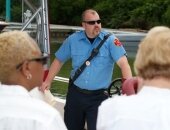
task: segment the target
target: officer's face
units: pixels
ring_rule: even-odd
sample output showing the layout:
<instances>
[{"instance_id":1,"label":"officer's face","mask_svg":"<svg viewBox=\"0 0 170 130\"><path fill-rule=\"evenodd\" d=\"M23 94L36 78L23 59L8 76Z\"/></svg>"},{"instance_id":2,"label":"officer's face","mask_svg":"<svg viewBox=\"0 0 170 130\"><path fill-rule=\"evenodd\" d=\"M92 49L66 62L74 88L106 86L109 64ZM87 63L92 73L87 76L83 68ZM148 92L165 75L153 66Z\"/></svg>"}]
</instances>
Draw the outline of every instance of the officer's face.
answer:
<instances>
[{"instance_id":1,"label":"officer's face","mask_svg":"<svg viewBox=\"0 0 170 130\"><path fill-rule=\"evenodd\" d=\"M84 20L82 23L83 28L84 28L86 33L89 38L94 38L95 37L100 33L101 29L101 21L99 15L97 13L93 13L87 12L89 13L86 13Z\"/></svg>"}]
</instances>

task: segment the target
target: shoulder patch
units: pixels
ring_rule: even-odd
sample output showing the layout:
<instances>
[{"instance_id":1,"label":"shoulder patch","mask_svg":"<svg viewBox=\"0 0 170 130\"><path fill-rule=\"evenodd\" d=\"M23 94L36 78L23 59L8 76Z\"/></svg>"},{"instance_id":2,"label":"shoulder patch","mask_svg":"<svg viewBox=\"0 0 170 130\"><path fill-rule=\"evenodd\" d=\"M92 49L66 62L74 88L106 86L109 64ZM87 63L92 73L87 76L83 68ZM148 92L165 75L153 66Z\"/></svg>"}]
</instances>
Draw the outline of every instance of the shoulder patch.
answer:
<instances>
[{"instance_id":1,"label":"shoulder patch","mask_svg":"<svg viewBox=\"0 0 170 130\"><path fill-rule=\"evenodd\" d=\"M123 44L118 40L120 39L116 38L114 40L114 44L117 46L121 46Z\"/></svg>"}]
</instances>

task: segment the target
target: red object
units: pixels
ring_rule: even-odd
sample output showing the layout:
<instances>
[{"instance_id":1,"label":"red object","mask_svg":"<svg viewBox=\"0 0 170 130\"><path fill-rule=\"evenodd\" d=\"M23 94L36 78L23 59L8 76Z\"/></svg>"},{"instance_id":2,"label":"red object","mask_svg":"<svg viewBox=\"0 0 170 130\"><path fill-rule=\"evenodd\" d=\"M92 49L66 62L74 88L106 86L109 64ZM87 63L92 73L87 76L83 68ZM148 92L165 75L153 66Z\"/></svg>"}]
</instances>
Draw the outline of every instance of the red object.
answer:
<instances>
[{"instance_id":1,"label":"red object","mask_svg":"<svg viewBox=\"0 0 170 130\"><path fill-rule=\"evenodd\" d=\"M122 85L124 83L126 79L124 78L122 78Z\"/></svg>"},{"instance_id":2,"label":"red object","mask_svg":"<svg viewBox=\"0 0 170 130\"><path fill-rule=\"evenodd\" d=\"M43 81L45 81L46 77L47 77L49 70L45 70L44 73Z\"/></svg>"},{"instance_id":3,"label":"red object","mask_svg":"<svg viewBox=\"0 0 170 130\"><path fill-rule=\"evenodd\" d=\"M114 43L116 46L121 46L122 45L118 38L115 38Z\"/></svg>"},{"instance_id":4,"label":"red object","mask_svg":"<svg viewBox=\"0 0 170 130\"><path fill-rule=\"evenodd\" d=\"M122 94L131 95L138 93L137 92L138 85L138 81L137 78L134 77L132 78L127 79L123 82L122 87Z\"/></svg>"}]
</instances>

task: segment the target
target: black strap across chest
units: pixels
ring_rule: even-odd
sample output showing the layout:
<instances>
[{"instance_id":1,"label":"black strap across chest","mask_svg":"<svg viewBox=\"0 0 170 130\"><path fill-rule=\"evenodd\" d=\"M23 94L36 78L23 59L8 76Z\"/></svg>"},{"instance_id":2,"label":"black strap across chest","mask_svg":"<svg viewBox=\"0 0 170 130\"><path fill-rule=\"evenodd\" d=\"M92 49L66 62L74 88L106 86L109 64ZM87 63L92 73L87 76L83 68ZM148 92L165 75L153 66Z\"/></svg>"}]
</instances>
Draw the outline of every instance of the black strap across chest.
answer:
<instances>
[{"instance_id":1,"label":"black strap across chest","mask_svg":"<svg viewBox=\"0 0 170 130\"><path fill-rule=\"evenodd\" d=\"M91 60L99 53L99 50L103 44L111 34L110 33L106 35L105 35L103 40L101 41L97 47L93 49L90 56L89 55L89 59L88 57L81 66L76 70L75 74L71 80L71 77L69 83L71 86L72 82L73 84L74 82L80 75L84 70L86 67L87 66L89 65Z\"/></svg>"}]
</instances>

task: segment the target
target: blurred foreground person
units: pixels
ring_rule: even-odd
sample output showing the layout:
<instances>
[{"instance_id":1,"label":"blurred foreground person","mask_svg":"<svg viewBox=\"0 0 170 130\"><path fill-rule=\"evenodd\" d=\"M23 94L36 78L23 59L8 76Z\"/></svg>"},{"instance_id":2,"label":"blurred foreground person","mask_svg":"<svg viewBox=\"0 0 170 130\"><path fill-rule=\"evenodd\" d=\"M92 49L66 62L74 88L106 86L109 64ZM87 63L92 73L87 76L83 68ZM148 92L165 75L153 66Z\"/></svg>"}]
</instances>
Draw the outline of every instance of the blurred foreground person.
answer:
<instances>
[{"instance_id":1,"label":"blurred foreground person","mask_svg":"<svg viewBox=\"0 0 170 130\"><path fill-rule=\"evenodd\" d=\"M124 83L123 81L122 88L122 94L130 95L135 94L138 92L138 86L140 86L141 81L142 83L142 78L138 77L131 77L133 78L128 78ZM157 26L159 27L155 27L155 28L150 30L147 35L147 37L153 37L159 33L162 32L169 31L169 28L168 28L164 26Z\"/></svg>"},{"instance_id":2,"label":"blurred foreground person","mask_svg":"<svg viewBox=\"0 0 170 130\"><path fill-rule=\"evenodd\" d=\"M138 88L138 93L135 95L114 97L103 102L99 109L97 124L97 129L100 130L128 130L126 129L133 130L170 130L170 100L170 29L166 27L166 29L162 31L157 31L161 27L156 27L151 29L147 35L143 40L139 46L139 51L138 49L137 55L134 66L135 67L135 71L138 77L142 79Z\"/></svg>"},{"instance_id":3,"label":"blurred foreground person","mask_svg":"<svg viewBox=\"0 0 170 130\"><path fill-rule=\"evenodd\" d=\"M48 57L42 56L41 52L39 48L35 42L26 32L16 31L10 31L12 32L7 32L0 34L0 93L0 130L66 130L64 123L58 112L53 108L44 102L40 100L33 98L29 95L29 91L36 87L41 85L43 81L43 65L46 64Z\"/></svg>"}]
</instances>

